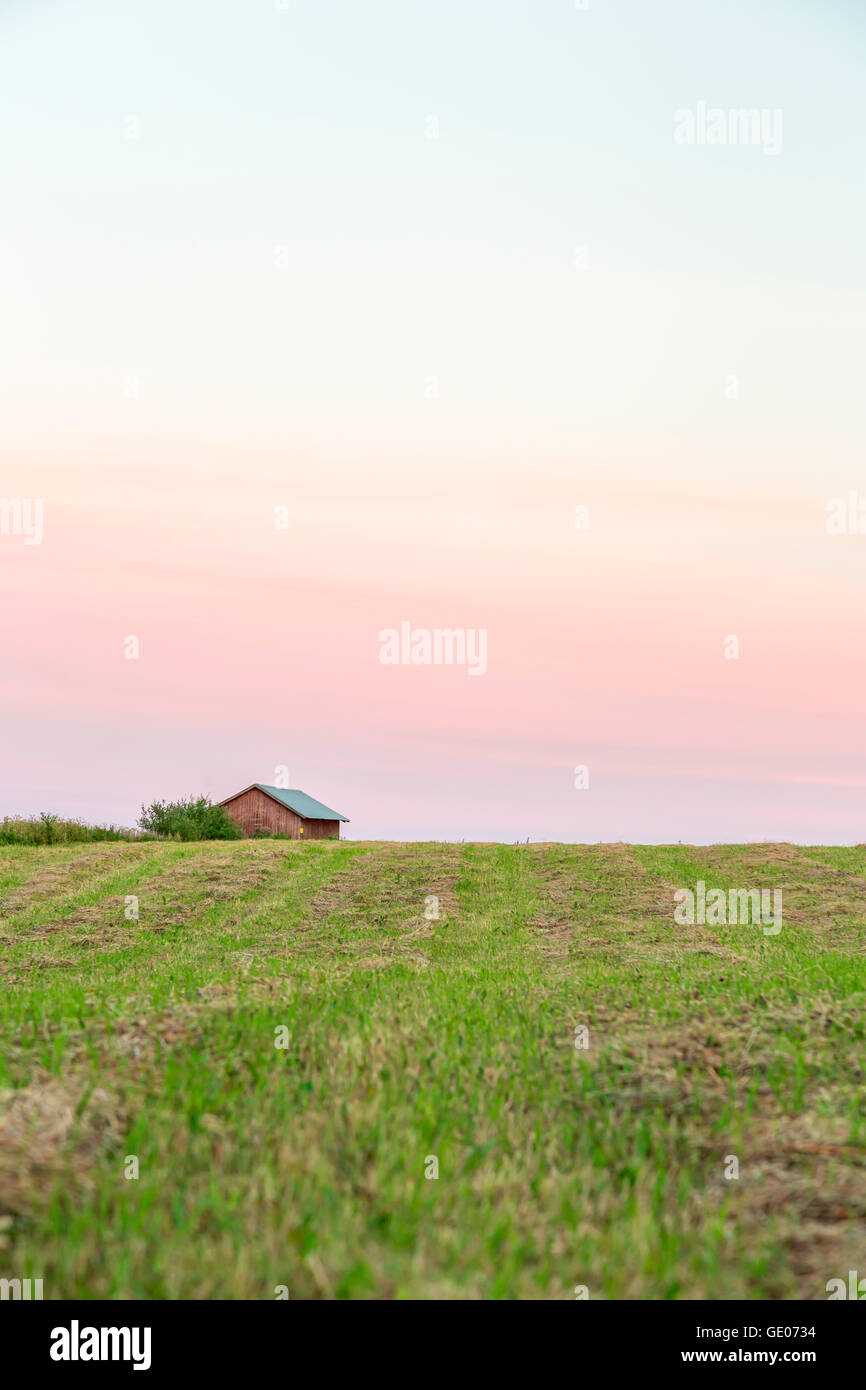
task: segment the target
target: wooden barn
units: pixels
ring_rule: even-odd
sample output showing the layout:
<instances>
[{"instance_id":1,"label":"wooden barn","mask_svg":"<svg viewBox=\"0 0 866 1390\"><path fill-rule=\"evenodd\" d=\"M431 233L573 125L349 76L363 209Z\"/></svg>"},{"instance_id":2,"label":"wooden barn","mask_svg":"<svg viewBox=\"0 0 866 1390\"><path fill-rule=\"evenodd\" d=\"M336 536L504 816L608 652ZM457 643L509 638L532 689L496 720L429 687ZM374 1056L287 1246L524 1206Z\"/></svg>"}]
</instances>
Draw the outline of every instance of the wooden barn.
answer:
<instances>
[{"instance_id":1,"label":"wooden barn","mask_svg":"<svg viewBox=\"0 0 866 1390\"><path fill-rule=\"evenodd\" d=\"M294 839L340 838L340 823L349 820L298 789L286 789L260 784L253 784L219 803L233 820L242 827L247 836L253 836L257 830L267 830L274 834L287 835Z\"/></svg>"}]
</instances>

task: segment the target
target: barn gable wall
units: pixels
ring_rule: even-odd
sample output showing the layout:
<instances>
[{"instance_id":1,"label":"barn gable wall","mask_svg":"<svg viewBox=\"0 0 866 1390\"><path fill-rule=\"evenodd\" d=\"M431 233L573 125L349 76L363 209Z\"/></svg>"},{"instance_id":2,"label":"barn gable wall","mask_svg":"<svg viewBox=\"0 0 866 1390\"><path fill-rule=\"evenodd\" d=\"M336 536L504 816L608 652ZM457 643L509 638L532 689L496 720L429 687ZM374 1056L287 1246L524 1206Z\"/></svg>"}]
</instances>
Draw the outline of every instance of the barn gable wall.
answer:
<instances>
[{"instance_id":1,"label":"barn gable wall","mask_svg":"<svg viewBox=\"0 0 866 1390\"><path fill-rule=\"evenodd\" d=\"M226 803L225 809L234 821L239 824L247 836L252 836L257 829L265 828L274 833L290 834L294 839L298 837L300 819L293 811L275 801L257 788L252 788Z\"/></svg>"},{"instance_id":2,"label":"barn gable wall","mask_svg":"<svg viewBox=\"0 0 866 1390\"><path fill-rule=\"evenodd\" d=\"M252 836L257 829L265 829L297 839L339 838L339 822L328 820L303 820L288 807L281 804L257 788L251 788L225 803L225 810L234 821L239 824L247 836ZM303 824L304 833L302 838L299 830Z\"/></svg>"}]
</instances>

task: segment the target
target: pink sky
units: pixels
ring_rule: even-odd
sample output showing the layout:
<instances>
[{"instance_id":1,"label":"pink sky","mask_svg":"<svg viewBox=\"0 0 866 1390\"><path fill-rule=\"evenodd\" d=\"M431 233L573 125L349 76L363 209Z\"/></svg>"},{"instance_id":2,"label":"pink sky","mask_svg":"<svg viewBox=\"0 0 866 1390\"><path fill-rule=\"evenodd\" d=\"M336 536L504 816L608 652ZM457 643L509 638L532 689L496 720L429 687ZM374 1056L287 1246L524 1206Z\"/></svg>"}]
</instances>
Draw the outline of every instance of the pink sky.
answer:
<instances>
[{"instance_id":1,"label":"pink sky","mask_svg":"<svg viewBox=\"0 0 866 1390\"><path fill-rule=\"evenodd\" d=\"M866 769L862 740L862 591L856 583L863 539L827 535L823 497L679 483L588 473L582 483L558 472L508 473L424 479L379 473L377 486L353 486L350 471L187 457L183 466L83 461L28 470L44 484L44 540L28 548L19 536L0 537L4 582L4 812L49 808L94 819L133 823L141 801L205 790L217 799L288 766L290 781L350 817L351 838L858 840ZM487 629L488 670L476 678L459 666L382 666L378 633L408 618L415 626ZM573 527L577 502L589 506L589 530ZM124 638L139 637L140 659L124 659ZM589 767L589 790L573 787L577 764ZM724 659L725 638L739 637L740 659ZM275 507L289 506L289 529L275 528Z\"/></svg>"}]
</instances>

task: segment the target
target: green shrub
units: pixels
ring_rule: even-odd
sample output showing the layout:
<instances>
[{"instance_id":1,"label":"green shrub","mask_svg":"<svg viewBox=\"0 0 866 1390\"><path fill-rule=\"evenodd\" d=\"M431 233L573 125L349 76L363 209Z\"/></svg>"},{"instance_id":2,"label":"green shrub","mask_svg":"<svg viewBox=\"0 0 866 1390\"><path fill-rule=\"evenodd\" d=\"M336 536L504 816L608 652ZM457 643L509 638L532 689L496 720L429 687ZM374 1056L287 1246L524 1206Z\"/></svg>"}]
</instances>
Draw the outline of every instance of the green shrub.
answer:
<instances>
[{"instance_id":1,"label":"green shrub","mask_svg":"<svg viewBox=\"0 0 866 1390\"><path fill-rule=\"evenodd\" d=\"M138 824L144 831L148 831L161 838L169 837L185 841L242 838L243 831L231 818L223 807L213 805L207 796L185 798L172 802L155 801L148 807L142 806Z\"/></svg>"}]
</instances>

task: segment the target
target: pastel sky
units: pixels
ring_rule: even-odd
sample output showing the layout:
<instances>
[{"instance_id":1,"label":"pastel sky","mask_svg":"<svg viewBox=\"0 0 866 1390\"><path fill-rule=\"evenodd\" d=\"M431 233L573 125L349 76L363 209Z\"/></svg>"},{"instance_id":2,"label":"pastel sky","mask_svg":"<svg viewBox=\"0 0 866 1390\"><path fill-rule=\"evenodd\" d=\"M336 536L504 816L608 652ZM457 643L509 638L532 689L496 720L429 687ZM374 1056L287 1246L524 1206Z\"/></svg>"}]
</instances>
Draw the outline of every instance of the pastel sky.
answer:
<instances>
[{"instance_id":1,"label":"pastel sky","mask_svg":"<svg viewBox=\"0 0 866 1390\"><path fill-rule=\"evenodd\" d=\"M31 546L10 522L0 536L2 757L0 815L42 810L133 825L142 801L204 791L217 800L287 765L290 782L349 816L348 837L401 839L863 842L866 838L866 536L827 533L827 502L866 488L863 447L865 14L860 0L588 0L325 0L115 0L0 3L0 410L0 498L42 500L45 534ZM379 633L407 619L416 628L486 629L488 668L382 665ZM781 112L782 145L678 143L675 114L700 107Z\"/></svg>"}]
</instances>

